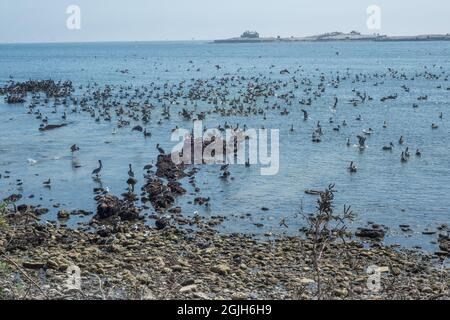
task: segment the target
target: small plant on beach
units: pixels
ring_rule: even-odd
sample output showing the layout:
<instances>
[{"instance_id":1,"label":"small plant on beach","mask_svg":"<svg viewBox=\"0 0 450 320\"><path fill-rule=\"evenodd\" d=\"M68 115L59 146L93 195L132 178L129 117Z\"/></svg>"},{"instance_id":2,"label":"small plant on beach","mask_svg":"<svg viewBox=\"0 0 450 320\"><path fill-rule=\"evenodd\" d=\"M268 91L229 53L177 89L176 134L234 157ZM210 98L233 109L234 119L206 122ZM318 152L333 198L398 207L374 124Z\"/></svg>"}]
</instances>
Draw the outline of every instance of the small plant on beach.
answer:
<instances>
[{"instance_id":1,"label":"small plant on beach","mask_svg":"<svg viewBox=\"0 0 450 320\"><path fill-rule=\"evenodd\" d=\"M2 261L0 261L0 280L6 279L12 272L11 268L8 265ZM2 287L0 287L0 299L3 299L5 295L4 291Z\"/></svg>"},{"instance_id":2,"label":"small plant on beach","mask_svg":"<svg viewBox=\"0 0 450 320\"><path fill-rule=\"evenodd\" d=\"M7 213L8 209L8 204L5 200L4 202L0 202L0 215L3 215Z\"/></svg>"},{"instance_id":3,"label":"small plant on beach","mask_svg":"<svg viewBox=\"0 0 450 320\"><path fill-rule=\"evenodd\" d=\"M5 217L8 212L8 203L6 202L1 202L0 205L0 230L4 230L4 229L8 228L8 224L5 218Z\"/></svg>"},{"instance_id":4,"label":"small plant on beach","mask_svg":"<svg viewBox=\"0 0 450 320\"><path fill-rule=\"evenodd\" d=\"M347 228L347 223L353 221L355 217L350 206L344 206L343 212L339 213L335 213L333 204L335 192L335 184L330 184L327 189L320 193L320 197L317 201L316 212L309 214L305 214L302 209L301 209L299 214L303 216L307 223L308 227L306 233L312 244L313 265L316 277L317 287L317 295L318 299L322 299L323 294L321 272L321 264L324 253L329 247L331 243L339 239L345 241L345 239L348 235Z\"/></svg>"},{"instance_id":5,"label":"small plant on beach","mask_svg":"<svg viewBox=\"0 0 450 320\"><path fill-rule=\"evenodd\" d=\"M0 261L0 276L2 276L9 275L12 271L8 264L4 263L5 262Z\"/></svg>"}]
</instances>

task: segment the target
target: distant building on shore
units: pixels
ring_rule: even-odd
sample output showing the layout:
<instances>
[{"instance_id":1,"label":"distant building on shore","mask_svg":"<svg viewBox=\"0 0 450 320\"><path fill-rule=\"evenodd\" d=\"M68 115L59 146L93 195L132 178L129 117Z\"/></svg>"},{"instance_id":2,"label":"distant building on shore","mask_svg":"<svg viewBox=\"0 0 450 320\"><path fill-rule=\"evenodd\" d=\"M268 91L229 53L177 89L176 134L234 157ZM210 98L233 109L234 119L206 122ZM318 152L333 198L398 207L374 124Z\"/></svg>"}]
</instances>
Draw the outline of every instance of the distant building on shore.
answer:
<instances>
[{"instance_id":1,"label":"distant building on shore","mask_svg":"<svg viewBox=\"0 0 450 320\"><path fill-rule=\"evenodd\" d=\"M259 33L255 31L246 31L239 37L247 39L255 39L259 38Z\"/></svg>"}]
</instances>

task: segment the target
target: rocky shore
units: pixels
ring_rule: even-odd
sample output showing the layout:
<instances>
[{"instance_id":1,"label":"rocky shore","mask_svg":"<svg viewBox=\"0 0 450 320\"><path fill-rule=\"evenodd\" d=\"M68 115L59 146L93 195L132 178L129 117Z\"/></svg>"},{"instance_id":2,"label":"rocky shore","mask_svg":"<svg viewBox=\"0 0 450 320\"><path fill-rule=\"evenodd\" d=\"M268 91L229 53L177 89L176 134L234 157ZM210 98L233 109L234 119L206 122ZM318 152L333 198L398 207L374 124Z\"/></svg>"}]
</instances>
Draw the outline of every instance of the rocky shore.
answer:
<instances>
[{"instance_id":1,"label":"rocky shore","mask_svg":"<svg viewBox=\"0 0 450 320\"><path fill-rule=\"evenodd\" d=\"M40 222L32 211L4 213L0 234L0 298L5 299L317 299L316 283L318 278L313 264L313 242L301 237L278 236L265 239L255 239L249 236L236 234L226 235L217 233L208 221L202 218L194 219L189 222L196 230L183 230L169 225L158 228L151 227L128 213L113 219L92 218L89 230L82 231ZM323 299L450 299L448 267L442 257L377 244L367 245L354 241L344 243L334 243L325 251L319 276L323 287ZM366 271L371 266L377 266L383 270L380 275L380 291L367 284L373 276ZM79 287L71 285L78 282L73 270L80 270Z\"/></svg>"}]
</instances>

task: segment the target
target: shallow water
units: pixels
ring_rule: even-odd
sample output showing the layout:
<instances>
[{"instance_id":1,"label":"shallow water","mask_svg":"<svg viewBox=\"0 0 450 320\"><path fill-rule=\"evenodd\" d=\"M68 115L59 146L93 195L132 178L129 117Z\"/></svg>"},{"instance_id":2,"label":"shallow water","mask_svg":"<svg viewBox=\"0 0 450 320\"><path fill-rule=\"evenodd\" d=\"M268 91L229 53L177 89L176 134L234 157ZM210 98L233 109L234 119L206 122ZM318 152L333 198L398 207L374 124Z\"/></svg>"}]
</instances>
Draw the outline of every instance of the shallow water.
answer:
<instances>
[{"instance_id":1,"label":"shallow water","mask_svg":"<svg viewBox=\"0 0 450 320\"><path fill-rule=\"evenodd\" d=\"M247 117L221 117L213 113L203 122L206 127L211 128L224 123L280 129L280 172L274 176L261 176L259 166L246 167L242 165L231 166L230 171L234 179L226 182L219 179L219 166L202 165L196 179L202 197L211 197L211 209L204 209L189 203L194 197L192 187L185 183L189 193L176 199L186 216L193 215L195 210L207 216L220 214L230 218L219 229L229 232L247 232L259 234L287 231L278 222L284 217L293 233L303 222L295 216L301 205L308 211L313 210L316 198L304 194L305 189L323 188L333 182L337 188L336 205L338 209L349 203L358 215L357 226L369 221L387 225L390 229L386 242L434 249L435 236L422 236L421 231L449 222L450 199L448 195L450 179L449 119L450 83L445 77L450 74L450 42L365 43L247 44L213 44L197 42L175 43L115 43L79 44L0 45L0 83L3 87L11 75L15 81L34 79L72 80L76 87L90 83L141 86L155 82L177 84L182 80L209 79L226 75L259 76L285 81L294 75L280 75L280 70L302 68L296 79L310 78L315 90L322 74L328 79L339 74L343 77L348 72L351 76L336 89L327 82L326 91L309 107L310 119L305 122L298 103L285 107L290 110L289 116L281 116L279 110L272 110L265 121L262 115ZM95 210L92 189L100 185L90 177L100 158L103 162L102 185L118 195L126 190L128 163L132 164L139 180L138 191L143 180L141 168L157 157L156 142L169 151L175 143L170 141L171 129L176 126L191 129L193 123L184 121L176 114L184 105L173 106L173 117L158 126L159 112L155 112L147 128L153 136L147 140L130 128L138 122L111 134L116 121L96 123L88 114L68 114L68 127L45 132L38 132L40 122L27 112L27 105L7 105L0 99L0 175L0 199L18 191L24 197L17 203L38 204L51 208L53 204L60 203L44 218L53 219L59 209L76 209ZM357 143L356 135L370 127L375 131L367 140L367 148L362 153L353 144ZM371 96L374 100L354 107L347 101L355 97L354 88ZM52 100L47 107L40 106L52 123L61 123L62 106L52 115ZM319 119L325 132L322 143L311 143L311 133ZM385 74L390 67L407 75L407 80L389 77L375 79L374 74ZM74 156L82 168L73 169L69 147L75 143L82 149ZM306 97L301 83L298 89L281 87L279 93L295 90L295 102ZM400 163L400 153L407 145L411 151L411 159L405 164ZM368 80L353 83L351 79L357 73L372 75ZM355 175L346 171L349 161L355 161L359 170ZM398 228L399 224L409 224L414 232L406 235ZM427 79L421 75L427 70L434 74L443 74L440 79ZM393 152L381 151L381 147L392 141L396 145ZM398 92L398 99L381 102L379 98ZM349 125L337 132L331 129L345 119ZM334 96L340 97L336 113L331 110ZM41 183L49 178L53 181L50 189L44 188ZM396 143L402 134L407 141L403 147ZM414 155L416 147L422 150L422 158ZM428 101L416 101L421 95L428 95ZM437 130L431 130L431 122L440 125ZM400 87L405 84L411 89L405 93ZM351 138L352 146L346 147L347 136ZM24 180L22 186L16 186L16 179ZM199 103L200 110L212 107ZM129 68L127 75L116 71ZM256 228L254 223L262 223L264 228ZM413 110L412 103L419 103L419 108ZM292 123L295 128L295 132L288 132ZM70 224L75 225L77 218L71 218ZM389 128L381 128L386 119ZM328 123L331 116L336 121L332 124ZM252 214L244 220L239 216ZM354 120L360 114L363 121ZM28 159L37 160L31 165ZM444 119L438 119L441 111Z\"/></svg>"}]
</instances>

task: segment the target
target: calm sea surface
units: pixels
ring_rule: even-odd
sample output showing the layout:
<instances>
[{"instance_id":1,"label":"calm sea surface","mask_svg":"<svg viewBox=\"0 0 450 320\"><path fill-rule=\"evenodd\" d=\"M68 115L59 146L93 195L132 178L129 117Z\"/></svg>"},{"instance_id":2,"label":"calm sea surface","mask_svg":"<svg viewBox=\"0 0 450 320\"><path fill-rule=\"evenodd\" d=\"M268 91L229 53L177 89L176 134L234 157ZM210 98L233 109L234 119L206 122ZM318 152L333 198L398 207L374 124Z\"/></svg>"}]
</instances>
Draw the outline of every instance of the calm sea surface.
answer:
<instances>
[{"instance_id":1,"label":"calm sea surface","mask_svg":"<svg viewBox=\"0 0 450 320\"><path fill-rule=\"evenodd\" d=\"M262 99L257 108L278 103L282 110L269 108L266 119L261 115L223 117L215 113L207 116L204 125L209 128L227 124L280 130L280 170L276 176L260 176L260 166L229 166L233 180L225 181L219 179L219 166L202 165L196 179L202 197L212 197L209 210L192 204L194 197L192 187L184 180L188 193L176 199L186 216L192 216L195 211L207 216L223 215L229 218L219 229L228 232L268 233L295 232L304 222L295 216L301 205L308 211L313 210L316 198L305 194L303 190L323 188L330 183L336 183L336 208L349 204L358 215L355 227L371 221L391 227L386 242L433 249L436 236L421 235L426 228L434 230L450 220L450 80L450 42L262 44L212 44L199 42L173 43L125 43L0 45L0 85L4 86L11 76L14 81L37 79L71 80L77 89L75 95L83 93L87 84L112 85L131 91L153 83L161 87L161 94L183 81L188 85L196 80L209 80L212 85L217 86L216 78L237 76L243 77L239 85L228 88L236 98L247 89L247 84L258 78L261 83L280 80L277 95L290 92L295 95L292 105L283 105L281 100L274 98L266 104ZM182 120L178 113L184 107L182 98L171 107L172 117L158 125L162 104L156 99L150 100L156 107L151 120L145 127L153 133L149 140L131 129L139 120L113 134L116 122L95 121L86 113L68 113L67 127L45 132L38 132L40 120L27 113L29 104L8 105L0 97L0 199L15 193L24 195L18 203L39 204L52 209L44 218L55 219L56 211L78 209L95 210L92 190L100 184L92 180L91 173L100 158L103 162L102 186L109 188L111 193L119 195L126 190L128 163L132 164L139 182L137 191L143 182L142 167L157 158L156 142L168 151L175 145L170 140L171 130L176 126L192 129L192 122ZM320 82L325 84L325 91L308 106L310 119L304 122L299 101L313 96ZM51 123L60 123L64 107L59 105L55 114L51 102L47 105L38 107ZM356 146L358 134L371 127L375 132L367 138L367 147L362 153ZM355 98L355 91L365 92L374 99L354 107L349 101ZM311 135L319 120L325 133L321 143L311 143ZM75 155L81 167L74 170L69 147L75 143L82 149ZM408 146L412 152L408 163L400 163L400 153ZM359 171L352 175L346 169L350 161L355 161ZM409 224L414 232L405 235L399 228L400 224ZM199 100L197 110L207 110L215 107ZM392 141L395 146L392 152L382 151L382 147ZM380 97L397 94L397 99L381 102ZM291 230L278 226L281 218L285 218ZM332 130L344 120L349 124L338 131ZM51 178L52 188L44 188L42 182ZM338 75L341 81L336 89L331 83ZM338 109L332 110L334 97L339 97ZM405 136L405 145L398 145L399 136ZM290 111L288 116L279 115L285 107ZM423 152L421 157L414 156L417 147ZM349 147L345 146L348 136L353 144ZM440 128L431 130L431 123L436 123ZM290 74L279 74L282 69L290 70ZM419 96L428 96L428 100L418 101ZM75 225L78 218L72 218L69 223ZM298 82L297 88L292 80L293 76ZM382 128L385 120L389 127ZM128 73L116 72L127 69ZM361 121L354 120L360 115Z\"/></svg>"}]
</instances>

